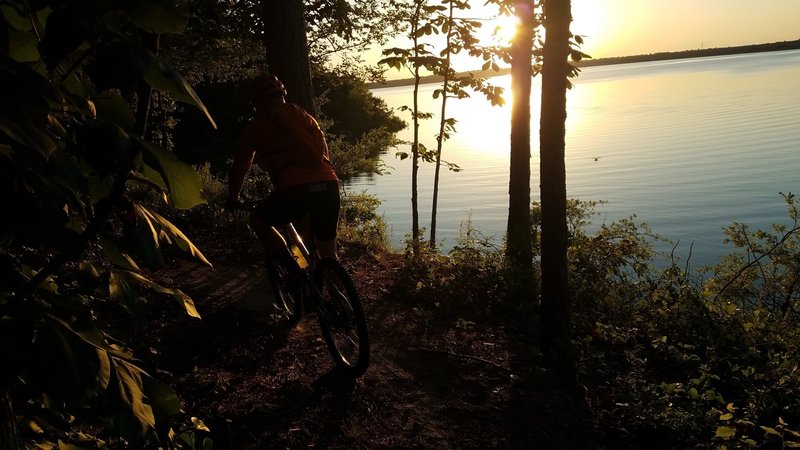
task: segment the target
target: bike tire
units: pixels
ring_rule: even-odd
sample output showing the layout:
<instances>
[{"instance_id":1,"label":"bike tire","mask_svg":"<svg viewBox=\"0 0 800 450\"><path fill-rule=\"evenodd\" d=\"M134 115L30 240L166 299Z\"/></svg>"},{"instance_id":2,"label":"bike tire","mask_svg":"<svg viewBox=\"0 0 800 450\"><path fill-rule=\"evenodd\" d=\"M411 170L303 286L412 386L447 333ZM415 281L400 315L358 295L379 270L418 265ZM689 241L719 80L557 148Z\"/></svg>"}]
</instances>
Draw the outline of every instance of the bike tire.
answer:
<instances>
[{"instance_id":1,"label":"bike tire","mask_svg":"<svg viewBox=\"0 0 800 450\"><path fill-rule=\"evenodd\" d=\"M280 263L272 262L267 265L267 272L272 291L275 307L286 320L289 325L293 326L298 323L302 315L303 302L302 295L302 290L298 289L291 292L287 289L288 275L288 271Z\"/></svg>"},{"instance_id":2,"label":"bike tire","mask_svg":"<svg viewBox=\"0 0 800 450\"><path fill-rule=\"evenodd\" d=\"M337 367L342 373L354 377L358 377L364 374L369 364L370 347L367 326L362 304L357 291L351 278L344 267L337 260L325 258L317 262L314 279L316 285L322 295L321 303L318 307L318 315L320 327L328 349Z\"/></svg>"}]
</instances>

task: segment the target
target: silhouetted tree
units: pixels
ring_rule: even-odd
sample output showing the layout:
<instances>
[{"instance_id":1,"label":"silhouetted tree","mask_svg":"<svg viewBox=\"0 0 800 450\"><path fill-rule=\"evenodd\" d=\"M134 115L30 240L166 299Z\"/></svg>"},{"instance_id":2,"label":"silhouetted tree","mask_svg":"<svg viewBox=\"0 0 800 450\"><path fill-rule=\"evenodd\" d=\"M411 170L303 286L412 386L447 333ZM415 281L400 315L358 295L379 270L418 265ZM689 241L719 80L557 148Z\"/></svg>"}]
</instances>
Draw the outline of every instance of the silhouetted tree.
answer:
<instances>
[{"instance_id":1,"label":"silhouetted tree","mask_svg":"<svg viewBox=\"0 0 800 450\"><path fill-rule=\"evenodd\" d=\"M514 12L520 22L511 50L512 57L511 64L512 90L514 97L512 112L510 162L509 199L509 210L507 228L507 260L516 275L520 277L518 285L530 293L533 282L532 244L530 210L531 206L530 189L530 100L532 72L534 25L534 1L520 1L515 3Z\"/></svg>"},{"instance_id":2,"label":"silhouetted tree","mask_svg":"<svg viewBox=\"0 0 800 450\"><path fill-rule=\"evenodd\" d=\"M314 97L309 64L309 54L303 5L303 1L293 0L262 0L261 4L264 27L264 43L266 54L266 60L270 73L277 76L285 84L288 94L288 101L298 104L315 117L317 112L314 102Z\"/></svg>"},{"instance_id":3,"label":"silhouetted tree","mask_svg":"<svg viewBox=\"0 0 800 450\"><path fill-rule=\"evenodd\" d=\"M560 362L568 362L570 325L567 260L568 232L566 218L566 180L564 154L565 147L566 91L569 85L568 77L572 69L568 61L571 50L571 34L569 28L571 20L571 0L545 0L544 5L544 25L546 32L546 40L543 50L540 132L541 210L542 215L541 234L541 346L544 354L556 358Z\"/></svg>"}]
</instances>

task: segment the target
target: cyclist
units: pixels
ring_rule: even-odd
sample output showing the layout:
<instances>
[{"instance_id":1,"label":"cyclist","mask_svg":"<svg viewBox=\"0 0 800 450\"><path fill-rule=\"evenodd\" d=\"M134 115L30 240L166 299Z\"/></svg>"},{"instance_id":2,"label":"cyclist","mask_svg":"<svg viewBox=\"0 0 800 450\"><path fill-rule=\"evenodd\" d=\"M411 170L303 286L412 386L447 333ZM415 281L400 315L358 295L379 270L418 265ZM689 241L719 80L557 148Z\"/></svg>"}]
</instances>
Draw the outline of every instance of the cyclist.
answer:
<instances>
[{"instance_id":1,"label":"cyclist","mask_svg":"<svg viewBox=\"0 0 800 450\"><path fill-rule=\"evenodd\" d=\"M305 217L310 217L310 228L316 247L318 256L336 258L336 234L340 204L338 179L330 159L326 142L318 123L313 117L300 107L285 101L287 93L283 83L275 76L263 74L255 78L252 84L252 101L256 110L256 117L242 129L229 176L228 207L241 206L240 195L245 178L254 161L267 171L275 190L250 213L250 223L268 255L292 270L299 270L285 241L274 227Z\"/></svg>"}]
</instances>

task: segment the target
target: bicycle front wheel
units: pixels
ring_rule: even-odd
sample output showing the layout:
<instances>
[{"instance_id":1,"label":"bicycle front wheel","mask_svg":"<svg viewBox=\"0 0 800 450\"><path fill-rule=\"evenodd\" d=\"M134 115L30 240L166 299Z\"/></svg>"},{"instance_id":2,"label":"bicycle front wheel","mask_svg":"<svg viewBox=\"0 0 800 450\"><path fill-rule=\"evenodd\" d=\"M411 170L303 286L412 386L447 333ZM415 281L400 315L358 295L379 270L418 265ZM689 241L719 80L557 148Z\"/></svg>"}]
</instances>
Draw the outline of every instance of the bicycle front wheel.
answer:
<instances>
[{"instance_id":1,"label":"bicycle front wheel","mask_svg":"<svg viewBox=\"0 0 800 450\"><path fill-rule=\"evenodd\" d=\"M329 351L338 369L351 376L358 377L366 371L369 363L369 342L366 321L362 305L352 280L342 265L338 261L328 258L318 261L315 272L315 282L321 293L321 303L318 308L320 326Z\"/></svg>"}]
</instances>

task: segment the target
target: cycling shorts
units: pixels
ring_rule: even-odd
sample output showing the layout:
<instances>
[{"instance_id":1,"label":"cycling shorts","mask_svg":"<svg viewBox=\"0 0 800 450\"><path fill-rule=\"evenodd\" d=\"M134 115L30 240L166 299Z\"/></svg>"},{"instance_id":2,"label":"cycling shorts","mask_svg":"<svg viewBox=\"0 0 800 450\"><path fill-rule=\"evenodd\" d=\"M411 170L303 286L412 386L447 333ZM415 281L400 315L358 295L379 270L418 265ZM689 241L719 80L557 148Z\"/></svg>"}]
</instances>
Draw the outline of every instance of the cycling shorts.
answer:
<instances>
[{"instance_id":1,"label":"cycling shorts","mask_svg":"<svg viewBox=\"0 0 800 450\"><path fill-rule=\"evenodd\" d=\"M339 187L338 181L333 180L297 185L275 191L257 205L255 212L260 218L273 226L278 226L288 223L308 218L311 233L316 240L327 241L335 239L337 230L340 206Z\"/></svg>"}]
</instances>

